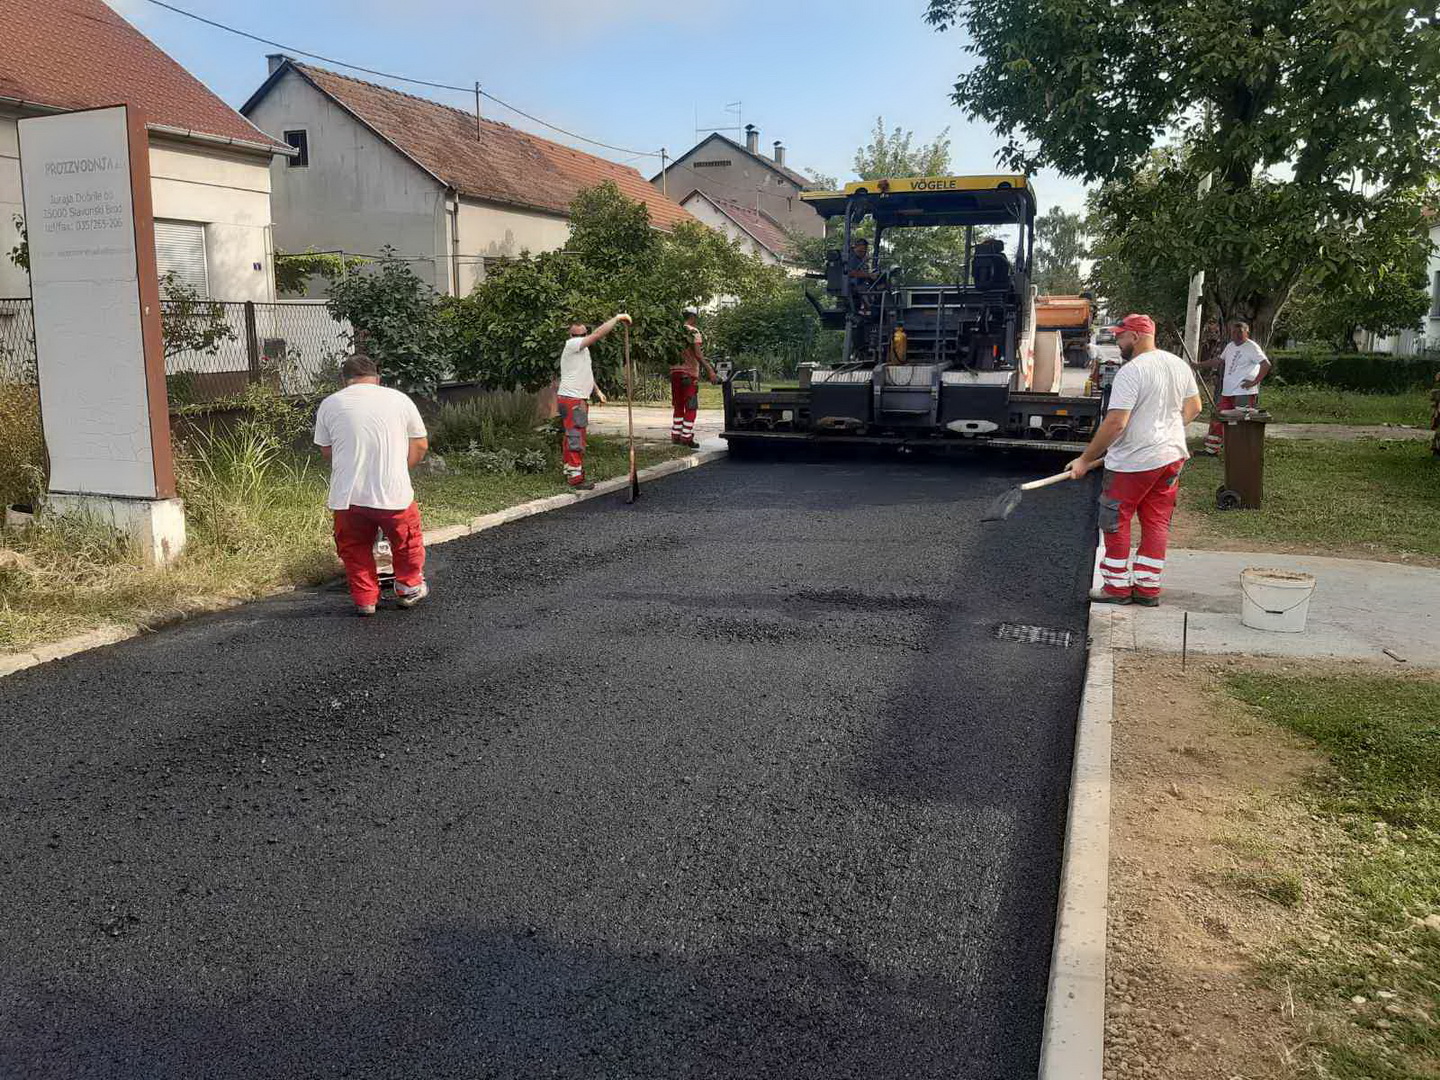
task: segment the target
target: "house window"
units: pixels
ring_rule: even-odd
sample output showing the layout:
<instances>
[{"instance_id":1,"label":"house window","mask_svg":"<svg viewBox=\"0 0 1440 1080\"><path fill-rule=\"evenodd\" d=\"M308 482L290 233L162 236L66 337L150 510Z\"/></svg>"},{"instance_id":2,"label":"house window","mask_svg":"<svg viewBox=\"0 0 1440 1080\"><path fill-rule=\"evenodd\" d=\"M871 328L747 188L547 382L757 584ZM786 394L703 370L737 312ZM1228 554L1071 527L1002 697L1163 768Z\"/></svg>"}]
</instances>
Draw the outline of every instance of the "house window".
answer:
<instances>
[{"instance_id":1,"label":"house window","mask_svg":"<svg viewBox=\"0 0 1440 1080\"><path fill-rule=\"evenodd\" d=\"M1430 313L1430 317L1440 317L1440 270L1433 273L1432 294L1432 301Z\"/></svg>"},{"instance_id":2,"label":"house window","mask_svg":"<svg viewBox=\"0 0 1440 1080\"><path fill-rule=\"evenodd\" d=\"M173 273L178 281L206 297L210 296L207 267L204 225L199 223L158 220L154 222L157 268L161 280Z\"/></svg>"},{"instance_id":3,"label":"house window","mask_svg":"<svg viewBox=\"0 0 1440 1080\"><path fill-rule=\"evenodd\" d=\"M728 160L708 160L706 161L697 161L693 163L693 168L710 168L727 167L731 166L732 162Z\"/></svg>"},{"instance_id":4,"label":"house window","mask_svg":"<svg viewBox=\"0 0 1440 1080\"><path fill-rule=\"evenodd\" d=\"M308 167L308 133L304 130L288 130L283 133L285 142L298 151L297 155L289 158L287 163L289 168L301 168Z\"/></svg>"}]
</instances>

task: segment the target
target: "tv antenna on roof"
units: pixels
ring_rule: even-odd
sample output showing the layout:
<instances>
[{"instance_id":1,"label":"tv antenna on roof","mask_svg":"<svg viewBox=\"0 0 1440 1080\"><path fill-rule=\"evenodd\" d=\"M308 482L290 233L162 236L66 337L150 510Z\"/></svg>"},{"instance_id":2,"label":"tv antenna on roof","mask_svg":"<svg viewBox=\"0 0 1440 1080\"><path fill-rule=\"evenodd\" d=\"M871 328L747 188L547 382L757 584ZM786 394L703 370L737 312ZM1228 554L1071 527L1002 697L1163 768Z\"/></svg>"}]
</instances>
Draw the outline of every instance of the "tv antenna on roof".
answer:
<instances>
[{"instance_id":1,"label":"tv antenna on roof","mask_svg":"<svg viewBox=\"0 0 1440 1080\"><path fill-rule=\"evenodd\" d=\"M697 139L705 132L717 132L728 131L739 132L743 131L743 101L735 101L724 106L724 110L733 116L735 121L733 126L699 126L698 121L698 112L695 132Z\"/></svg>"}]
</instances>

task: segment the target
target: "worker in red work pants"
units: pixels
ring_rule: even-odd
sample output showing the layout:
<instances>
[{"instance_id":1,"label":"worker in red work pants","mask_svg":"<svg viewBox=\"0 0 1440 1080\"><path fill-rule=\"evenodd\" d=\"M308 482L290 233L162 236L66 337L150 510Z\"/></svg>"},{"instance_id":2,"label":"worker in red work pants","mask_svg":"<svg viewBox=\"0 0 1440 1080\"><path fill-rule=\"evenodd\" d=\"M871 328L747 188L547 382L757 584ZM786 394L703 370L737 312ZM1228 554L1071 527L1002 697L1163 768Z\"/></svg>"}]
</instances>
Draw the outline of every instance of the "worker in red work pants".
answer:
<instances>
[{"instance_id":1,"label":"worker in red work pants","mask_svg":"<svg viewBox=\"0 0 1440 1080\"><path fill-rule=\"evenodd\" d=\"M703 365L711 382L719 382L715 370L703 354L703 336L697 326L698 312L688 308L684 313L687 345L670 371L673 410L671 442L697 449L699 445L694 438L694 429L698 411L698 394L701 366Z\"/></svg>"},{"instance_id":2,"label":"worker in red work pants","mask_svg":"<svg viewBox=\"0 0 1440 1080\"><path fill-rule=\"evenodd\" d=\"M583 490L594 489L594 483L586 480L584 472L584 456L587 439L589 400L593 394L603 405L607 399L597 386L593 373L590 347L610 334L617 325L632 323L629 315L621 312L592 331L581 321L572 322L560 359L560 377L557 392L557 411L562 422L562 462L565 481L572 488Z\"/></svg>"},{"instance_id":3,"label":"worker in red work pants","mask_svg":"<svg viewBox=\"0 0 1440 1080\"><path fill-rule=\"evenodd\" d=\"M1099 522L1105 551L1099 565L1102 586L1089 592L1092 603L1158 605L1171 517L1175 506L1180 473L1188 454L1185 426L1201 412L1199 388L1192 370L1178 356L1155 347L1153 319L1144 315L1130 315L1113 328L1124 363L1112 384L1108 410L1083 454L1069 465L1072 477L1079 479L1103 460L1105 471L1099 505ZM1131 526L1138 515L1143 537L1131 563Z\"/></svg>"},{"instance_id":4,"label":"worker in red work pants","mask_svg":"<svg viewBox=\"0 0 1440 1080\"><path fill-rule=\"evenodd\" d=\"M404 599L422 585L425 558L422 523L418 505L413 501L405 510L393 511L353 505L346 509L334 511L334 535L337 551L345 567L350 592L357 609L373 608L378 602L381 594L374 549L377 530L384 534L391 548L397 596Z\"/></svg>"},{"instance_id":5,"label":"worker in red work pants","mask_svg":"<svg viewBox=\"0 0 1440 1080\"><path fill-rule=\"evenodd\" d=\"M1100 501L1099 522L1105 550L1100 566L1103 592L1116 598L1126 597L1147 606L1149 601L1158 601L1171 521L1179 490L1179 478L1184 462L1178 460L1168 465L1141 472L1105 472ZM1141 538L1131 566L1132 520L1138 516L1141 528Z\"/></svg>"},{"instance_id":6,"label":"worker in red work pants","mask_svg":"<svg viewBox=\"0 0 1440 1080\"><path fill-rule=\"evenodd\" d=\"M400 391L380 385L379 369L374 359L357 353L345 360L341 368L347 386L324 399L317 411L313 440L332 467L327 503L334 515L334 535L357 615L374 616L381 596L374 550L377 532L383 532L392 549L396 604L410 609L428 596L429 588L423 576L424 552L421 520L409 472L428 452L428 436L415 403Z\"/></svg>"}]
</instances>

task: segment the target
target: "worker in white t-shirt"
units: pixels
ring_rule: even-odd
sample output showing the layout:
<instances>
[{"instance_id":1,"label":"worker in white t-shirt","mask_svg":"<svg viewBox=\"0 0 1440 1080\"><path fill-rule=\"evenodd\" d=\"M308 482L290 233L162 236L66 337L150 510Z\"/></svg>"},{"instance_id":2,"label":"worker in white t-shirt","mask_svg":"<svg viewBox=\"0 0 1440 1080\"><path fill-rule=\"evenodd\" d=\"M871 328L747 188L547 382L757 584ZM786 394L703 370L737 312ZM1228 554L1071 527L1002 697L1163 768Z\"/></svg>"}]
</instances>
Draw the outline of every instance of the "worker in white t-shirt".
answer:
<instances>
[{"instance_id":1,"label":"worker in white t-shirt","mask_svg":"<svg viewBox=\"0 0 1440 1080\"><path fill-rule=\"evenodd\" d=\"M1258 404L1259 387L1271 370L1272 365L1258 343L1251 339L1249 322L1238 318L1230 322L1231 340L1225 345L1218 358L1212 365L1221 367L1223 371L1220 397L1216 405L1217 411L1239 408L1254 407ZM1224 424L1213 419L1205 440L1205 452L1218 455L1223 445Z\"/></svg>"},{"instance_id":2,"label":"worker in white t-shirt","mask_svg":"<svg viewBox=\"0 0 1440 1080\"><path fill-rule=\"evenodd\" d=\"M593 393L603 405L607 400L595 382L589 348L610 333L620 323L630 324L632 320L628 314L620 313L589 333L584 323L576 322L569 327L569 337L562 350L560 361L560 378L557 394L557 410L563 424L562 457L565 480L570 487L582 490L592 489L595 485L584 478L584 453L586 445L589 400Z\"/></svg>"},{"instance_id":3,"label":"worker in white t-shirt","mask_svg":"<svg viewBox=\"0 0 1440 1080\"><path fill-rule=\"evenodd\" d=\"M1090 592L1092 602L1158 606L1170 523L1178 493L1178 479L1188 454L1185 427L1201 410L1200 392L1192 369L1176 355L1155 347L1155 326L1150 316L1131 314L1113 328L1124 363L1111 386L1108 411L1084 453L1069 465L1072 476L1078 480L1103 459L1105 470L1100 499L1099 521L1105 548L1100 568L1103 587ZM1141 541L1131 564L1131 522L1138 514L1141 526Z\"/></svg>"},{"instance_id":4,"label":"worker in white t-shirt","mask_svg":"<svg viewBox=\"0 0 1440 1080\"><path fill-rule=\"evenodd\" d=\"M322 400L316 416L314 441L331 465L328 505L334 514L334 537L358 615L373 616L381 594L374 552L377 530L383 533L392 548L396 597L400 607L412 607L429 594L423 574L424 560L423 530L409 472L428 452L427 432L415 403L403 393L380 385L378 366L369 356L353 355L341 365L346 387Z\"/></svg>"}]
</instances>

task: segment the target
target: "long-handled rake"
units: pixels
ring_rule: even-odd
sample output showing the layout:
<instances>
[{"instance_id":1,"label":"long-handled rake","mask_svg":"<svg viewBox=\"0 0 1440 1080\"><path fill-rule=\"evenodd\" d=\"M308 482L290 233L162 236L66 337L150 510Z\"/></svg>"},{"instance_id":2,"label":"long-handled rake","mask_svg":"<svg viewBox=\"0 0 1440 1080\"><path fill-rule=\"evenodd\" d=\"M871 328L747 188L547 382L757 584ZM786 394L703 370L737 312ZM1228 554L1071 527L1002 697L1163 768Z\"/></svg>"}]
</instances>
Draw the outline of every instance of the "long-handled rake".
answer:
<instances>
[{"instance_id":1,"label":"long-handled rake","mask_svg":"<svg viewBox=\"0 0 1440 1080\"><path fill-rule=\"evenodd\" d=\"M634 371L630 353L629 325L622 322L624 359L627 389L627 416L629 475L629 487L626 504L633 504L640 494L635 445L633 417Z\"/></svg>"}]
</instances>

